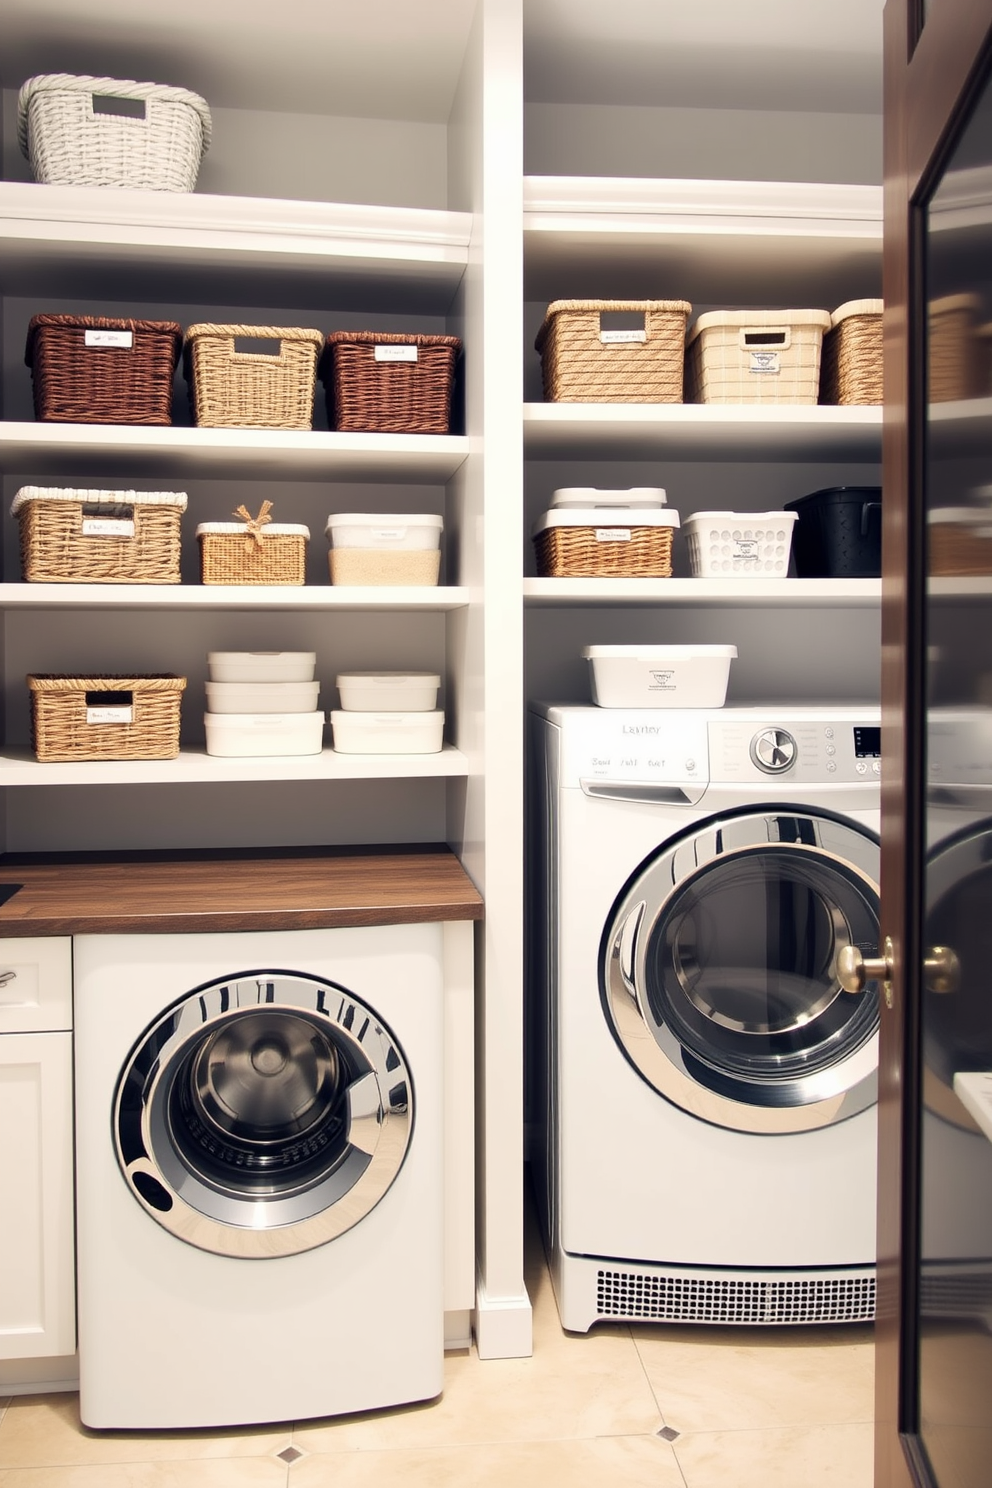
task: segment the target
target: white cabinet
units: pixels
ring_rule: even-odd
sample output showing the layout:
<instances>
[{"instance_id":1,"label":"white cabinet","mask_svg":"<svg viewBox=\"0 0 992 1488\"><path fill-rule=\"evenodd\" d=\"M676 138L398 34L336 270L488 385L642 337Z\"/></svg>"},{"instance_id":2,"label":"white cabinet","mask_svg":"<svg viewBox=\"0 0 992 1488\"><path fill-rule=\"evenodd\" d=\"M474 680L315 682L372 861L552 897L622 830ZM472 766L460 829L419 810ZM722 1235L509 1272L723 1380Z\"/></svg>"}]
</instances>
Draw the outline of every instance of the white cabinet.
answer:
<instances>
[{"instance_id":1,"label":"white cabinet","mask_svg":"<svg viewBox=\"0 0 992 1488\"><path fill-rule=\"evenodd\" d=\"M37 1360L72 1355L75 1345L71 965L70 942L63 939L0 941L0 1191L3 1195L3 1223L0 1227L0 1360Z\"/></svg>"}]
</instances>

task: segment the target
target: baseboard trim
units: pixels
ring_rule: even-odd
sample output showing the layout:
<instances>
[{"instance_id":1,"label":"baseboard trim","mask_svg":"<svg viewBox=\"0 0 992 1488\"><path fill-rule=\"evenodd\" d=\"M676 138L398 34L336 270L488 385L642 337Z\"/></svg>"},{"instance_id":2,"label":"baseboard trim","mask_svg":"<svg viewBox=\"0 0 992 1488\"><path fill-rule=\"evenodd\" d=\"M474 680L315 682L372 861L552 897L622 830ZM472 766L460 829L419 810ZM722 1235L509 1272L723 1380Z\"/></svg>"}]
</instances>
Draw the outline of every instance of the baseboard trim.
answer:
<instances>
[{"instance_id":1,"label":"baseboard trim","mask_svg":"<svg viewBox=\"0 0 992 1488\"><path fill-rule=\"evenodd\" d=\"M525 1289L516 1295L493 1297L488 1295L482 1277L477 1277L476 1304L472 1319L477 1351L480 1359L492 1359L530 1357L533 1352L533 1324L531 1303Z\"/></svg>"}]
</instances>

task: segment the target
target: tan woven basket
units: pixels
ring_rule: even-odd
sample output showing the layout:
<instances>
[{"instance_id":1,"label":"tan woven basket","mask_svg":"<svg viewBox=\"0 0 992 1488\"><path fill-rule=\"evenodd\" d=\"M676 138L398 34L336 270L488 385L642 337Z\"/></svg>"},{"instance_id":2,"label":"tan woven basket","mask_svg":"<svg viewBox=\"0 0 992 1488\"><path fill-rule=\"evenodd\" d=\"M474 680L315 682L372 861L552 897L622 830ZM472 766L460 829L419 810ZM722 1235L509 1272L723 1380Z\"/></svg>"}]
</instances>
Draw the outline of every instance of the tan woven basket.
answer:
<instances>
[{"instance_id":1,"label":"tan woven basket","mask_svg":"<svg viewBox=\"0 0 992 1488\"><path fill-rule=\"evenodd\" d=\"M458 337L443 335L405 335L393 333L336 331L329 334L320 372L326 393L329 427L342 432L448 433L451 425L451 405L456 363L462 345Z\"/></svg>"},{"instance_id":2,"label":"tan woven basket","mask_svg":"<svg viewBox=\"0 0 992 1488\"><path fill-rule=\"evenodd\" d=\"M173 380L183 333L179 323L66 315L42 314L33 317L29 323L25 360L32 371L35 415L38 420L79 423L161 425L171 424Z\"/></svg>"},{"instance_id":3,"label":"tan woven basket","mask_svg":"<svg viewBox=\"0 0 992 1488\"><path fill-rule=\"evenodd\" d=\"M992 511L985 513L960 508L956 509L936 509L930 515L928 526L928 570L931 577L972 577L992 575Z\"/></svg>"},{"instance_id":4,"label":"tan woven basket","mask_svg":"<svg viewBox=\"0 0 992 1488\"><path fill-rule=\"evenodd\" d=\"M875 405L883 403L883 348L882 319L883 303L879 298L847 302L832 313L830 330L823 337L819 400L821 404L848 405Z\"/></svg>"},{"instance_id":5,"label":"tan woven basket","mask_svg":"<svg viewBox=\"0 0 992 1488\"><path fill-rule=\"evenodd\" d=\"M179 754L180 706L186 678L166 674L86 676L39 674L27 676L31 699L32 744L37 759L44 762L97 760L172 759Z\"/></svg>"},{"instance_id":6,"label":"tan woven basket","mask_svg":"<svg viewBox=\"0 0 992 1488\"><path fill-rule=\"evenodd\" d=\"M203 427L286 429L312 429L317 363L324 335L315 329L202 323L190 326L185 335L184 362L194 423ZM241 341L278 343L275 353L239 347Z\"/></svg>"},{"instance_id":7,"label":"tan woven basket","mask_svg":"<svg viewBox=\"0 0 992 1488\"><path fill-rule=\"evenodd\" d=\"M303 585L305 581L305 560L309 529L304 525L270 524L270 503L266 500L254 519L243 505L233 514L240 518L240 523L205 523L197 527L196 535L200 545L202 584L209 585Z\"/></svg>"},{"instance_id":8,"label":"tan woven basket","mask_svg":"<svg viewBox=\"0 0 992 1488\"><path fill-rule=\"evenodd\" d=\"M185 493L85 490L27 486L18 491L10 508L19 525L22 578L28 582L176 584L180 582L180 523L188 501Z\"/></svg>"},{"instance_id":9,"label":"tan woven basket","mask_svg":"<svg viewBox=\"0 0 992 1488\"><path fill-rule=\"evenodd\" d=\"M568 512L568 520L550 513L544 520L551 522L533 534L538 576L554 578L663 578L671 576L673 531L679 520L674 512L666 513L668 522L647 525L637 523L643 513L618 511L596 513L597 521L583 524L584 513Z\"/></svg>"},{"instance_id":10,"label":"tan woven basket","mask_svg":"<svg viewBox=\"0 0 992 1488\"><path fill-rule=\"evenodd\" d=\"M931 402L965 401L983 396L987 390L985 371L985 350L978 321L980 302L977 296L962 294L938 298L930 303L928 317L928 394Z\"/></svg>"},{"instance_id":11,"label":"tan woven basket","mask_svg":"<svg viewBox=\"0 0 992 1488\"><path fill-rule=\"evenodd\" d=\"M688 338L686 353L687 394L691 401L704 403L817 404L822 338L830 323L829 312L817 310L747 310L709 312L699 317Z\"/></svg>"},{"instance_id":12,"label":"tan woven basket","mask_svg":"<svg viewBox=\"0 0 992 1488\"><path fill-rule=\"evenodd\" d=\"M656 300L563 300L551 302L534 344L541 357L544 395L547 402L644 403L681 403L683 395L683 350L686 320L691 308L689 302ZM611 330L602 326L603 314L643 315L643 329Z\"/></svg>"}]
</instances>

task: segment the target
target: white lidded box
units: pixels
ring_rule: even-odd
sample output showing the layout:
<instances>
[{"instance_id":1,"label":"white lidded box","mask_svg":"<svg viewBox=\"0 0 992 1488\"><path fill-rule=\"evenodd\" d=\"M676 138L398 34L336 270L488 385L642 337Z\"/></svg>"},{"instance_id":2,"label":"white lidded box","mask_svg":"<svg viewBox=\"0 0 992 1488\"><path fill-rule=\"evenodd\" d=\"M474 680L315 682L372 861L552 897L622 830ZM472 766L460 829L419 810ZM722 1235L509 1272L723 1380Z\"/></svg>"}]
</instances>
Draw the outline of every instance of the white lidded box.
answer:
<instances>
[{"instance_id":1,"label":"white lidded box","mask_svg":"<svg viewBox=\"0 0 992 1488\"><path fill-rule=\"evenodd\" d=\"M402 712L377 712L334 710L330 716L334 749L339 752L362 754L423 754L440 752L443 741L444 711Z\"/></svg>"},{"instance_id":2,"label":"white lidded box","mask_svg":"<svg viewBox=\"0 0 992 1488\"><path fill-rule=\"evenodd\" d=\"M667 498L665 488L639 487L620 489L608 489L577 487L555 489L550 506L557 509L593 509L607 507L619 507L641 509L656 509L666 504Z\"/></svg>"},{"instance_id":3,"label":"white lidded box","mask_svg":"<svg viewBox=\"0 0 992 1488\"><path fill-rule=\"evenodd\" d=\"M324 715L322 711L307 713L204 713L207 755L227 757L257 757L313 755L322 752Z\"/></svg>"},{"instance_id":4,"label":"white lidded box","mask_svg":"<svg viewBox=\"0 0 992 1488\"><path fill-rule=\"evenodd\" d=\"M240 682L206 681L205 686L207 708L210 713L239 714L280 713L290 714L315 712L318 704L319 682L315 680L291 682Z\"/></svg>"},{"instance_id":5,"label":"white lidded box","mask_svg":"<svg viewBox=\"0 0 992 1488\"><path fill-rule=\"evenodd\" d=\"M436 709L437 695L441 680L439 674L396 671L375 673L371 672L339 674L335 679L340 697L340 708L345 711L420 713Z\"/></svg>"},{"instance_id":6,"label":"white lidded box","mask_svg":"<svg viewBox=\"0 0 992 1488\"><path fill-rule=\"evenodd\" d=\"M312 682L316 663L316 652L231 652L209 652L207 657L210 681L215 682L246 682L257 683Z\"/></svg>"},{"instance_id":7,"label":"white lidded box","mask_svg":"<svg viewBox=\"0 0 992 1488\"><path fill-rule=\"evenodd\" d=\"M732 645L651 645L639 646L603 645L584 647L582 654L590 662L592 700L597 706L623 708L694 708L723 707L726 697L731 661L737 657L737 647Z\"/></svg>"},{"instance_id":8,"label":"white lidded box","mask_svg":"<svg viewBox=\"0 0 992 1488\"><path fill-rule=\"evenodd\" d=\"M696 512L683 520L682 529L686 538L691 572L694 577L760 578L786 578L789 570L793 528L798 514L790 511L747 513L728 511Z\"/></svg>"},{"instance_id":9,"label":"white lidded box","mask_svg":"<svg viewBox=\"0 0 992 1488\"><path fill-rule=\"evenodd\" d=\"M365 585L437 585L440 566L440 539L444 520L434 513L340 513L329 516L325 531L330 544L329 559L330 580L334 584Z\"/></svg>"}]
</instances>

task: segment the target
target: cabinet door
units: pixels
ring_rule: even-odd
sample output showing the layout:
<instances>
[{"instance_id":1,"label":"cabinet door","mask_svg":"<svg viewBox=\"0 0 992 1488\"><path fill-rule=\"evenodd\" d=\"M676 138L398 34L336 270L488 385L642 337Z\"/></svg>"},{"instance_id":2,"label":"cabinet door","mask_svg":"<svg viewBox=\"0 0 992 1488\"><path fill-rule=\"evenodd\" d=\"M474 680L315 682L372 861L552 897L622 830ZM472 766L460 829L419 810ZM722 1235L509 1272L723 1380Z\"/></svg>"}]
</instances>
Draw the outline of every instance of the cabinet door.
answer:
<instances>
[{"instance_id":1,"label":"cabinet door","mask_svg":"<svg viewBox=\"0 0 992 1488\"><path fill-rule=\"evenodd\" d=\"M0 1359L21 1359L65 1356L75 1350L72 1112L72 1036L68 1032L5 1035L0 1038L0 1192L3 1196L3 1222L0 1226Z\"/></svg>"},{"instance_id":2,"label":"cabinet door","mask_svg":"<svg viewBox=\"0 0 992 1488\"><path fill-rule=\"evenodd\" d=\"M71 1030L72 1024L71 938L65 937L9 938L0 940L0 1034Z\"/></svg>"}]
</instances>

